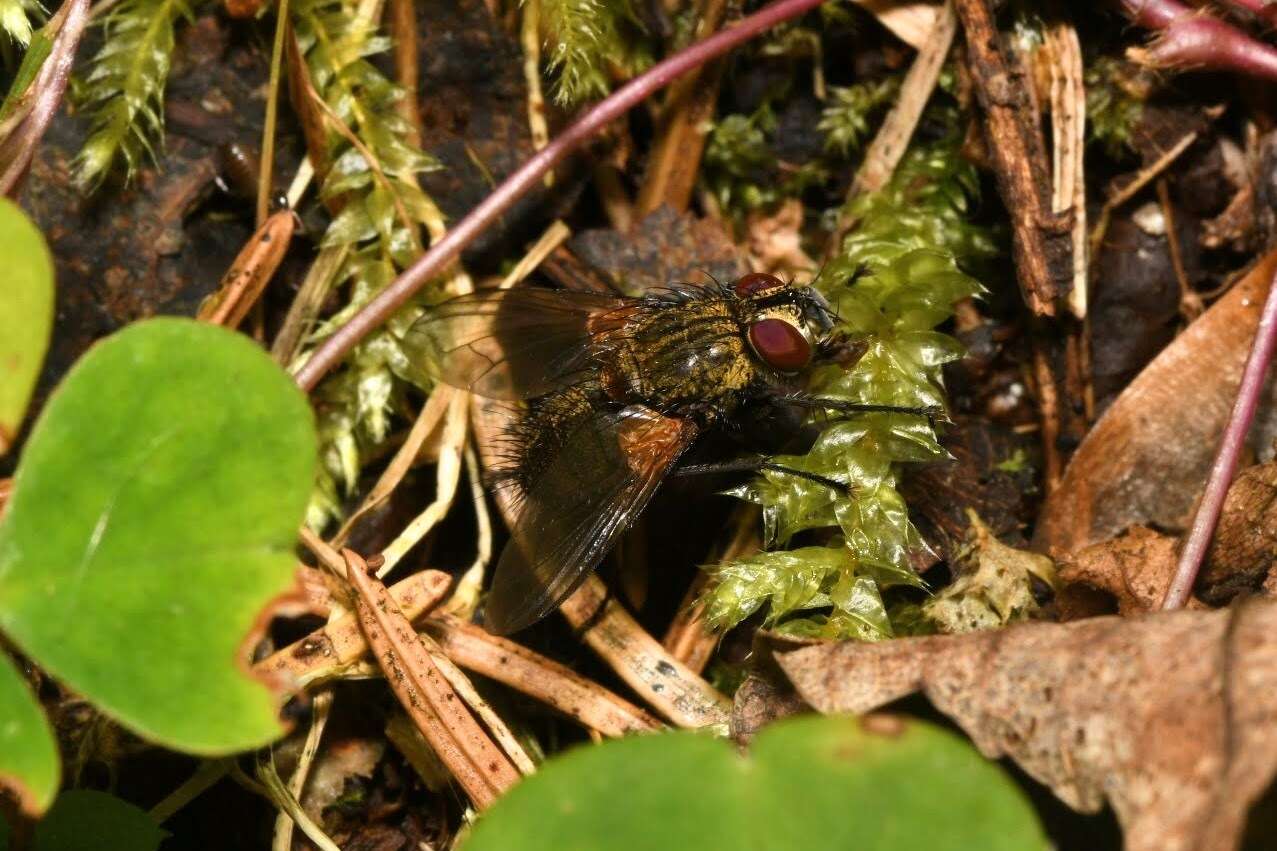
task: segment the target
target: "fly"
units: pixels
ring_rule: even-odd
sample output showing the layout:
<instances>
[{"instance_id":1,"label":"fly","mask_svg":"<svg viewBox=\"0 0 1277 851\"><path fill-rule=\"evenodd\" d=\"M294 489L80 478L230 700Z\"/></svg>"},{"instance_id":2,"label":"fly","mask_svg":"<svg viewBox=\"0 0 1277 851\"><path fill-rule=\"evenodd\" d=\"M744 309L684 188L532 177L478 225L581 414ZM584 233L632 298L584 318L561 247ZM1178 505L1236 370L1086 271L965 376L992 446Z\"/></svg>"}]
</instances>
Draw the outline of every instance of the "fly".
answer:
<instances>
[{"instance_id":1,"label":"fly","mask_svg":"<svg viewBox=\"0 0 1277 851\"><path fill-rule=\"evenodd\" d=\"M485 612L489 629L500 634L515 632L544 617L576 589L643 510L666 475L771 468L845 491L845 484L757 459L714 465L679 466L680 459L702 434L730 423L749 405L781 405L844 413L888 410L934 417L939 410L861 404L803 394L801 378L813 365L832 361L837 348L831 310L816 289L753 272L731 284L679 285L639 298L531 287L486 291L458 297L429 310L409 331L405 342L433 378L486 397L528 403L512 429L509 475L522 498L522 509L498 564Z\"/></svg>"}]
</instances>

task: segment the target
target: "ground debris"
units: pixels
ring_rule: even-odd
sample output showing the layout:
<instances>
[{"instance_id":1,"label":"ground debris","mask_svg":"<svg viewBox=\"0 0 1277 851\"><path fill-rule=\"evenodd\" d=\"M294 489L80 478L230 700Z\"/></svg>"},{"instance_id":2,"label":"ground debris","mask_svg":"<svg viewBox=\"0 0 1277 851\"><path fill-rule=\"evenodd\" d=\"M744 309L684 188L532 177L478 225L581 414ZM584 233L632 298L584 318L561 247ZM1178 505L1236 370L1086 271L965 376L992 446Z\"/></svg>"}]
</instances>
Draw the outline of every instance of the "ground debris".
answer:
<instances>
[{"instance_id":1,"label":"ground debris","mask_svg":"<svg viewBox=\"0 0 1277 851\"><path fill-rule=\"evenodd\" d=\"M1237 476L1228 493L1216 531L1197 585L1197 593L1205 601L1214 605L1223 605L1239 594L1256 591L1277 565L1277 463L1270 462L1246 469Z\"/></svg>"},{"instance_id":2,"label":"ground debris","mask_svg":"<svg viewBox=\"0 0 1277 851\"><path fill-rule=\"evenodd\" d=\"M1127 851L1224 851L1238 846L1249 807L1267 788L1277 768L1277 601L1253 600L1227 610L1160 613L1127 619L1097 618L1066 624L1028 624L968 635L915 638L876 644L836 643L778 654L779 662L801 696L819 711L864 713L919 690L958 723L988 757L1007 755L1074 809L1096 813L1108 800L1124 830Z\"/></svg>"},{"instance_id":3,"label":"ground debris","mask_svg":"<svg viewBox=\"0 0 1277 851\"><path fill-rule=\"evenodd\" d=\"M748 271L733 245L716 222L676 212L665 205L641 219L628 233L607 229L585 231L570 240L569 247L580 259L611 279L620 292L633 297L677 282L709 283L711 277L728 283Z\"/></svg>"}]
</instances>

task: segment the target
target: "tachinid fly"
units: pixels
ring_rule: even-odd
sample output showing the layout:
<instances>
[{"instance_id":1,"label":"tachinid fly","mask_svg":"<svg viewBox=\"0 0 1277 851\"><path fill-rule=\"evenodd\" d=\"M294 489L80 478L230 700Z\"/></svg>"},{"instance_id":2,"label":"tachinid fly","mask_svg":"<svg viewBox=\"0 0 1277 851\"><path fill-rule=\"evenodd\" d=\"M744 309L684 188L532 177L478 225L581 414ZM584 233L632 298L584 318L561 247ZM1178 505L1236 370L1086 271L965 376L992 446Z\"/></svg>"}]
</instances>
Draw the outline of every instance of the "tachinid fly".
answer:
<instances>
[{"instance_id":1,"label":"tachinid fly","mask_svg":"<svg viewBox=\"0 0 1277 851\"><path fill-rule=\"evenodd\" d=\"M638 298L532 287L485 291L455 298L428 311L410 330L405 342L433 378L487 397L528 403L510 435L513 441L510 475L524 500L511 539L500 558L486 608L486 623L497 634L518 631L543 617L565 599L601 561L699 436L730 421L751 405L796 406L843 413L888 410L932 416L936 411L865 405L802 394L800 375L837 349L829 306L815 289L754 272L730 284L678 285ZM743 464L698 465L698 472L769 467L841 487L839 483L778 467L760 458Z\"/></svg>"}]
</instances>

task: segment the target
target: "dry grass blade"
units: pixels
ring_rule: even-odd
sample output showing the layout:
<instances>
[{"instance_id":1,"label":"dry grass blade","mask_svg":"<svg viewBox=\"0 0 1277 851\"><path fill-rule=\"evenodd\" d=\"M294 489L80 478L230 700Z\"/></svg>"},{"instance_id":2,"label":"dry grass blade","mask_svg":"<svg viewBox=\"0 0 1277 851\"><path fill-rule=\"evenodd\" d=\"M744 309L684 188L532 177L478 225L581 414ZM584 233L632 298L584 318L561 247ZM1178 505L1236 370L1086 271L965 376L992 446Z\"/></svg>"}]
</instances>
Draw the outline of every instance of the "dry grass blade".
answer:
<instances>
[{"instance_id":1,"label":"dry grass blade","mask_svg":"<svg viewBox=\"0 0 1277 851\"><path fill-rule=\"evenodd\" d=\"M289 691L295 691L308 685L337 675L366 655L369 647L356 615L348 614L281 649L254 665L255 673L270 676L287 685ZM451 576L438 571L425 570L391 586L388 593L408 621L418 618L443 601L451 584Z\"/></svg>"},{"instance_id":2,"label":"dry grass blade","mask_svg":"<svg viewBox=\"0 0 1277 851\"><path fill-rule=\"evenodd\" d=\"M311 718L304 743L286 787L293 800L300 801L319 749L319 745L330 716L333 700L332 690L325 690L316 695L312 703ZM271 851L289 851L292 847L293 831L296 821L289 811L281 810L276 819Z\"/></svg>"},{"instance_id":3,"label":"dry grass blade","mask_svg":"<svg viewBox=\"0 0 1277 851\"><path fill-rule=\"evenodd\" d=\"M450 616L431 616L423 626L438 642L441 649L460 666L528 695L562 712L588 728L607 736L616 737L660 728L660 722L642 710L568 668L507 639L491 635L478 626Z\"/></svg>"},{"instance_id":4,"label":"dry grass blade","mask_svg":"<svg viewBox=\"0 0 1277 851\"><path fill-rule=\"evenodd\" d=\"M411 428L407 437L359 506L343 523L333 539L334 546L342 546L357 522L386 501L415 462L425 441L434 433L449 410L456 390L445 385L439 385L434 389Z\"/></svg>"},{"instance_id":5,"label":"dry grass blade","mask_svg":"<svg viewBox=\"0 0 1277 851\"><path fill-rule=\"evenodd\" d=\"M269 217L253 235L232 264L217 290L200 307L197 316L200 320L230 328L236 328L260 297L286 254L296 227L297 217L291 210L280 210Z\"/></svg>"},{"instance_id":6,"label":"dry grass blade","mask_svg":"<svg viewBox=\"0 0 1277 851\"><path fill-rule=\"evenodd\" d=\"M953 718L988 757L1008 755L1069 805L1083 812L1098 812L1107 798L1124 830L1126 851L1231 851L1238 846L1250 806L1266 791L1277 766L1277 601L1253 600L1228 610L1161 612L1130 619L1103 617L1062 624L1030 624L963 635L905 639L875 644L826 644L778 654L779 662L803 699L822 712L866 712L920 690L938 709Z\"/></svg>"},{"instance_id":7,"label":"dry grass blade","mask_svg":"<svg viewBox=\"0 0 1277 851\"><path fill-rule=\"evenodd\" d=\"M345 262L350 249L348 244L321 249L309 269L285 317L284 323L272 342L271 355L277 363L287 366L293 362L306 335L315 324L323 304L332 288L337 273Z\"/></svg>"},{"instance_id":8,"label":"dry grass blade","mask_svg":"<svg viewBox=\"0 0 1277 851\"><path fill-rule=\"evenodd\" d=\"M510 760L462 704L409 622L382 584L368 575L368 568L361 557L349 550L342 550L348 566L348 576L359 595L357 603L360 623L391 685L402 705L477 808L484 809L518 781L520 775Z\"/></svg>"},{"instance_id":9,"label":"dry grass blade","mask_svg":"<svg viewBox=\"0 0 1277 851\"><path fill-rule=\"evenodd\" d=\"M462 392L449 393L448 408L445 416L436 474L436 498L382 551L385 561L378 570L378 578L383 577L446 516L455 497L460 478L463 452L467 437L470 401L470 394Z\"/></svg>"},{"instance_id":10,"label":"dry grass blade","mask_svg":"<svg viewBox=\"0 0 1277 851\"><path fill-rule=\"evenodd\" d=\"M883 121L856 174L849 195L878 191L886 185L905 152L924 109L936 86L943 63L949 52L956 33L957 21L951 0L936 13L935 22L905 78L896 103Z\"/></svg>"}]
</instances>

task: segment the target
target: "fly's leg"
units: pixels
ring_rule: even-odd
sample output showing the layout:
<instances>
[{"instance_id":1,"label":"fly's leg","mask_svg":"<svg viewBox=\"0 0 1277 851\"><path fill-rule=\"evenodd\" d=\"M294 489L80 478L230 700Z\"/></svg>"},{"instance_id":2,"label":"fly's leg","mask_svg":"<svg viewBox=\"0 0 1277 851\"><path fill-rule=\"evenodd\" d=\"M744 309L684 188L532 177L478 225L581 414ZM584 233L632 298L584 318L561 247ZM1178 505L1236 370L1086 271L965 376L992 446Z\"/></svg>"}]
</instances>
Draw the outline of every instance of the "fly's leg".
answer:
<instances>
[{"instance_id":1,"label":"fly's leg","mask_svg":"<svg viewBox=\"0 0 1277 851\"><path fill-rule=\"evenodd\" d=\"M852 488L847 484L828 477L796 469L772 462L764 457L753 457L724 462L700 464L688 464L677 467L672 471L671 476L709 475L725 473L756 472L767 470L807 480L830 488L843 495L850 495Z\"/></svg>"},{"instance_id":2,"label":"fly's leg","mask_svg":"<svg viewBox=\"0 0 1277 851\"><path fill-rule=\"evenodd\" d=\"M775 402L816 410L831 410L846 414L865 413L899 413L926 417L933 428L938 418L944 417L945 413L941 406L925 406L913 407L852 402L847 400L815 396L804 394L788 394L775 397Z\"/></svg>"}]
</instances>

